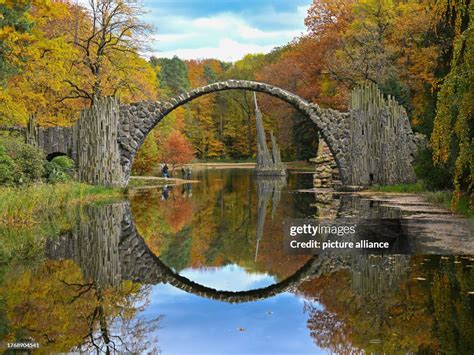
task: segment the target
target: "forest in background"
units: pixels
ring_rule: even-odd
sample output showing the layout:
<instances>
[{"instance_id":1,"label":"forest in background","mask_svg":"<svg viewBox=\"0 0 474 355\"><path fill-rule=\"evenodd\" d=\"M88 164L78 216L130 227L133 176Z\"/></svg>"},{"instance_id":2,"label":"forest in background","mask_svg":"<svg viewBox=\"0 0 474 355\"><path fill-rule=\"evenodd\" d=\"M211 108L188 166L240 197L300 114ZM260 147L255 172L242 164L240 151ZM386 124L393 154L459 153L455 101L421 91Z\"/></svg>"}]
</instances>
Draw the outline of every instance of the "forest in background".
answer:
<instances>
[{"instance_id":1,"label":"forest in background","mask_svg":"<svg viewBox=\"0 0 474 355\"><path fill-rule=\"evenodd\" d=\"M144 10L137 2L102 0L96 8L86 10L67 1L37 0L1 0L0 8L0 126L25 126L30 116L35 116L40 125L71 125L78 117L81 110L90 105L97 97L115 95L124 103L145 100L163 100L193 88L226 79L244 79L261 81L284 88L322 106L342 110L346 109L348 94L353 87L368 81L378 84L384 94L393 96L406 107L414 130L427 136L427 145L421 149L416 165L417 174L429 189L455 189L455 203L463 191L472 192L473 162L473 51L472 20L473 6L469 0L315 0L308 10L305 22L308 32L267 54L250 54L235 63L226 63L213 59L183 61L178 58L143 58L152 28L141 20ZM162 160L172 164L185 163L193 159L251 159L256 151L253 103L250 93L232 91L202 97L176 110L163 120L145 142L134 164L136 173L147 173ZM263 95L258 96L266 127L275 131L285 160L305 160L315 156L317 143L315 126L280 100Z\"/></svg>"}]
</instances>

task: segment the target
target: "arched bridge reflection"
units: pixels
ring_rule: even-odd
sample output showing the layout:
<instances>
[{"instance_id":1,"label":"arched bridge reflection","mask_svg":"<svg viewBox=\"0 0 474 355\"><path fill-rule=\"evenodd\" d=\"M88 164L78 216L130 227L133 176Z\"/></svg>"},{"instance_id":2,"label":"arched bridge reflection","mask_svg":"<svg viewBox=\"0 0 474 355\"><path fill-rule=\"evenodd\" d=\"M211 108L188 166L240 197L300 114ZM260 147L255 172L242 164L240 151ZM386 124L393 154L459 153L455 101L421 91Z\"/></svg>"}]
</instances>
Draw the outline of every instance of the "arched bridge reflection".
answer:
<instances>
[{"instance_id":1,"label":"arched bridge reflection","mask_svg":"<svg viewBox=\"0 0 474 355\"><path fill-rule=\"evenodd\" d=\"M291 276L267 287L245 291L224 291L201 285L177 273L165 264L152 252L138 232L134 224L128 201L99 206L92 205L85 207L81 214L80 220L72 231L58 237L49 239L46 244L46 256L52 259L70 259L80 266L85 278L90 278L101 284L110 285L117 285L123 280L128 280L139 283L150 284L167 283L186 292L210 299L233 303L239 303L265 299L286 291L292 290L305 280L327 274L348 266L348 260L342 256L328 255L315 256L311 258Z\"/></svg>"}]
</instances>

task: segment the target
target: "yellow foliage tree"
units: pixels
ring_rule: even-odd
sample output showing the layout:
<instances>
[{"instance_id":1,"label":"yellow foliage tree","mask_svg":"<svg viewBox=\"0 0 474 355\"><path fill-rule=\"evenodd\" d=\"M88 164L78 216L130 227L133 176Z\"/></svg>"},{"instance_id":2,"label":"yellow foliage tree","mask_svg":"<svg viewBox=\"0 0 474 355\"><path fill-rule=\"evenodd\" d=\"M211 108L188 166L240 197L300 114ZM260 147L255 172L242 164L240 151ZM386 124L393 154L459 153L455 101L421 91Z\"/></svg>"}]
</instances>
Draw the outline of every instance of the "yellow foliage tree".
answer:
<instances>
[{"instance_id":1,"label":"yellow foliage tree","mask_svg":"<svg viewBox=\"0 0 474 355\"><path fill-rule=\"evenodd\" d=\"M17 34L7 27L0 30L0 37L6 38L15 58L25 58L17 61L20 71L9 78L5 87L0 88L0 125L24 125L32 114L41 125L69 125L76 120L81 109L87 107L92 101L94 92L104 96L115 95L125 102L156 99L156 73L149 63L139 55L137 46L127 44L136 34L130 28L128 30L122 27L111 29L108 37L99 40L90 12L78 6L71 5L70 3L35 0L27 18L34 24L31 33ZM125 18L133 18L138 10L131 6L120 8ZM91 54L88 58L84 49L100 52L100 56ZM89 48L83 44L93 35ZM115 2L117 7L123 6L122 1ZM90 65L95 65L98 69L93 72ZM105 48L99 49L101 43L106 43ZM120 28L124 31L123 35L117 32ZM106 1L98 1L105 4Z\"/></svg>"}]
</instances>

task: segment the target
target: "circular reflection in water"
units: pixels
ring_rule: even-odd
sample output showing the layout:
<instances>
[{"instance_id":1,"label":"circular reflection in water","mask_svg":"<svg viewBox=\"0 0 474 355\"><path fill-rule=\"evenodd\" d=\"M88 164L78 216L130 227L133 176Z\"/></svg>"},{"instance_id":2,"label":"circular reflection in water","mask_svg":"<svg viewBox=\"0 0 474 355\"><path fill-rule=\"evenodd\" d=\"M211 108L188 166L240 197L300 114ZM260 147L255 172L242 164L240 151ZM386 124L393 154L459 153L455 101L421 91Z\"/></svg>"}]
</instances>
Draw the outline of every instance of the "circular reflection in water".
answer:
<instances>
[{"instance_id":1,"label":"circular reflection in water","mask_svg":"<svg viewBox=\"0 0 474 355\"><path fill-rule=\"evenodd\" d=\"M291 174L287 179L256 179L252 173L252 169L238 169L195 169L192 176L200 183L140 190L135 190L130 198L131 208L135 225L139 233L150 249L164 264L177 273L189 279L212 288L231 291L241 291L268 286L291 276L309 260L311 256L297 256L284 254L283 245L283 230L282 221L288 218L302 218L314 215L315 209L311 207L312 195L293 192L298 189L311 187L312 182L311 175Z\"/></svg>"}]
</instances>

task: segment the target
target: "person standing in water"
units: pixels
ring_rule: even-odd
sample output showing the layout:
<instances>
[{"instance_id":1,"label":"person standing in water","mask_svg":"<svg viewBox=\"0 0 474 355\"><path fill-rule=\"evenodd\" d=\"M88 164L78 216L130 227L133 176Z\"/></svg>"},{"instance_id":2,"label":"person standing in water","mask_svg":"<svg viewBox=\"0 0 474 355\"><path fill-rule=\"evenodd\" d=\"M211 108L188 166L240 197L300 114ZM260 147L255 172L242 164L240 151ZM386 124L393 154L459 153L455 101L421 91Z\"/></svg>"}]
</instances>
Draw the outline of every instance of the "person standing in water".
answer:
<instances>
[{"instance_id":1,"label":"person standing in water","mask_svg":"<svg viewBox=\"0 0 474 355\"><path fill-rule=\"evenodd\" d=\"M186 170L186 176L187 180L191 180L191 171L192 173L191 168L189 165Z\"/></svg>"}]
</instances>

